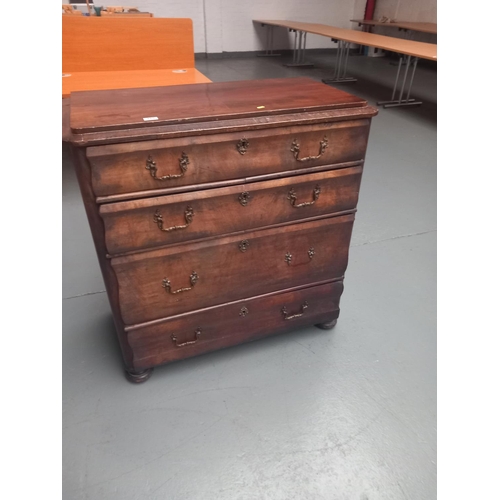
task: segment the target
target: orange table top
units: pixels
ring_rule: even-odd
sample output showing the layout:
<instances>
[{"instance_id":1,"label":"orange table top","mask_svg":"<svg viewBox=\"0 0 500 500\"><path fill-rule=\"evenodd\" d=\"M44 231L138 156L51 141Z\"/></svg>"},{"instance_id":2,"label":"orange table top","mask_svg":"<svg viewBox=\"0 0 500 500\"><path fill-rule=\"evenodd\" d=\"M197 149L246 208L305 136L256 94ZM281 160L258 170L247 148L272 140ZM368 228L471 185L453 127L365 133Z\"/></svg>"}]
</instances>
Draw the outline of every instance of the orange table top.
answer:
<instances>
[{"instance_id":1,"label":"orange table top","mask_svg":"<svg viewBox=\"0 0 500 500\"><path fill-rule=\"evenodd\" d=\"M180 68L178 69L145 70L127 71L104 71L63 73L62 80L62 97L64 98L69 96L71 92L94 90L101 90L150 87L189 84L204 83L212 82L195 68Z\"/></svg>"}]
</instances>

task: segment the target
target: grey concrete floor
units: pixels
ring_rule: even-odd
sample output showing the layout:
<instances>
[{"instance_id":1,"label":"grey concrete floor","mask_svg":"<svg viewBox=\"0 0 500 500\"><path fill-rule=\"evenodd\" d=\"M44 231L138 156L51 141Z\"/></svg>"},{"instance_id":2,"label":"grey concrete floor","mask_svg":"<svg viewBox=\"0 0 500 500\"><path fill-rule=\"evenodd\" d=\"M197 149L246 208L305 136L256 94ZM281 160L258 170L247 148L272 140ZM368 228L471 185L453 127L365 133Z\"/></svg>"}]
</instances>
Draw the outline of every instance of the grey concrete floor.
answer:
<instances>
[{"instance_id":1,"label":"grey concrete floor","mask_svg":"<svg viewBox=\"0 0 500 500\"><path fill-rule=\"evenodd\" d=\"M436 69L422 64L415 77L414 94L425 101L421 108L381 109L372 126L339 321L334 330L325 332L312 327L157 368L149 382L136 386L126 382L104 287L67 148L63 148L63 499L67 500L157 500L293 500L424 500L436 498ZM315 69L289 69L280 58L242 58L199 60L196 67L214 81L304 76L320 79L332 73L334 56L311 54ZM355 83L338 87L374 102L389 97L396 69L386 58L351 57L349 72L360 79Z\"/></svg>"}]
</instances>

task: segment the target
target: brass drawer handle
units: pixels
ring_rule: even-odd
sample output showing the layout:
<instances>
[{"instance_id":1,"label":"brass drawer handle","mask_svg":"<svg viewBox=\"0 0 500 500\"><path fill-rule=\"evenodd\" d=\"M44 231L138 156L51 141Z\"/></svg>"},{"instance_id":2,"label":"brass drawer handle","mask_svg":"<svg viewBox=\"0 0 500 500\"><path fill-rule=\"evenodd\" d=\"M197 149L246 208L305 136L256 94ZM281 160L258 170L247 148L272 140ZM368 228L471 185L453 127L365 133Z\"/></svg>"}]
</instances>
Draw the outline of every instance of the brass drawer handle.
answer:
<instances>
[{"instance_id":1,"label":"brass drawer handle","mask_svg":"<svg viewBox=\"0 0 500 500\"><path fill-rule=\"evenodd\" d=\"M318 155L301 158L298 157L300 152L300 145L296 139L293 140L291 150L290 150L293 154L294 158L298 161L301 162L318 159L323 155L328 146L328 140L326 136L320 142L320 146Z\"/></svg>"},{"instance_id":2,"label":"brass drawer handle","mask_svg":"<svg viewBox=\"0 0 500 500\"><path fill-rule=\"evenodd\" d=\"M194 344L198 341L201 334L201 330L202 329L198 328L195 331L195 336L194 340L188 341L182 343L178 343L177 340L177 336L174 334L171 335L171 338L176 347L181 347Z\"/></svg>"},{"instance_id":3,"label":"brass drawer handle","mask_svg":"<svg viewBox=\"0 0 500 500\"><path fill-rule=\"evenodd\" d=\"M156 224L161 231L166 232L187 228L192 222L194 215L194 209L188 206L184 212L184 216L186 221L186 225L173 226L166 228L163 227L163 219L158 209L156 211L153 218L154 223Z\"/></svg>"},{"instance_id":4,"label":"brass drawer handle","mask_svg":"<svg viewBox=\"0 0 500 500\"><path fill-rule=\"evenodd\" d=\"M162 287L165 288L166 292L168 292L172 294L175 294L191 290L195 285L198 281L199 277L195 271L193 271L193 272L190 276L190 281L191 287L186 287L175 290L172 290L170 281L168 278L164 278L162 282Z\"/></svg>"},{"instance_id":5,"label":"brass drawer handle","mask_svg":"<svg viewBox=\"0 0 500 500\"><path fill-rule=\"evenodd\" d=\"M288 315L288 312L286 306L283 306L282 310L281 311L283 315L285 320L289 320L297 318L302 316L304 313L308 306L308 304L306 300L301 307L301 312L292 315Z\"/></svg>"},{"instance_id":6,"label":"brass drawer handle","mask_svg":"<svg viewBox=\"0 0 500 500\"><path fill-rule=\"evenodd\" d=\"M319 194L320 196L321 189L319 185L316 185L314 189L313 190L313 200L309 202L304 202L296 205L296 201L297 197L294 188L291 188L287 197L287 198L290 202L291 206L295 208L299 208L307 206L314 205L317 200L319 199Z\"/></svg>"},{"instance_id":7,"label":"brass drawer handle","mask_svg":"<svg viewBox=\"0 0 500 500\"><path fill-rule=\"evenodd\" d=\"M180 174L175 174L165 175L157 178L157 168L156 163L151 155L148 156L146 163L146 168L154 179L162 181L165 180L176 179L184 176L184 175L187 170L187 166L190 162L188 156L183 151L179 160L179 165L181 172Z\"/></svg>"},{"instance_id":8,"label":"brass drawer handle","mask_svg":"<svg viewBox=\"0 0 500 500\"><path fill-rule=\"evenodd\" d=\"M289 252L287 252L285 256L285 262L289 265L291 265L292 257L293 257L291 253ZM312 260L315 254L315 251L313 247L311 247L308 251L309 262Z\"/></svg>"}]
</instances>

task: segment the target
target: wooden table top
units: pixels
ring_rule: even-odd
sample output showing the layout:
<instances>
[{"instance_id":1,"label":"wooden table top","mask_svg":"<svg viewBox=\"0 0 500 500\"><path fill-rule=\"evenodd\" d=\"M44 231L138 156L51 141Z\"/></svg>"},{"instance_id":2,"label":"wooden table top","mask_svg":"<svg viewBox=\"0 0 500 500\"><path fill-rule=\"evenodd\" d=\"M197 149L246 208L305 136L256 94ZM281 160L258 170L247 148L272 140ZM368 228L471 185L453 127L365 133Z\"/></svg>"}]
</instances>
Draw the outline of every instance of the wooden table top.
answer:
<instances>
[{"instance_id":1,"label":"wooden table top","mask_svg":"<svg viewBox=\"0 0 500 500\"><path fill-rule=\"evenodd\" d=\"M392 27L427 33L437 34L437 23L421 22L414 22L398 21L384 22L372 20L365 20L355 19L350 21L360 24L372 26L383 26Z\"/></svg>"},{"instance_id":2,"label":"wooden table top","mask_svg":"<svg viewBox=\"0 0 500 500\"><path fill-rule=\"evenodd\" d=\"M96 17L62 15L62 73L117 71L156 70L187 68L195 68L193 33L192 20L184 18L132 18L127 15Z\"/></svg>"},{"instance_id":3,"label":"wooden table top","mask_svg":"<svg viewBox=\"0 0 500 500\"><path fill-rule=\"evenodd\" d=\"M71 95L71 109L70 126L73 133L81 133L182 123L211 121L294 113L350 108L366 107L366 100L308 78L294 78L253 80L204 84L120 90L109 90L93 92L76 92Z\"/></svg>"},{"instance_id":4,"label":"wooden table top","mask_svg":"<svg viewBox=\"0 0 500 500\"><path fill-rule=\"evenodd\" d=\"M277 26L306 32L361 45L374 47L398 53L417 57L425 59L437 61L437 45L433 44L403 39L359 31L334 27L322 24L297 22L284 20L254 20L254 22L266 25Z\"/></svg>"},{"instance_id":5,"label":"wooden table top","mask_svg":"<svg viewBox=\"0 0 500 500\"><path fill-rule=\"evenodd\" d=\"M63 74L62 81L62 97L65 98L69 96L71 92L94 90L137 88L192 84L212 82L195 68L181 68L177 70L173 69L150 70L120 71L75 72Z\"/></svg>"}]
</instances>

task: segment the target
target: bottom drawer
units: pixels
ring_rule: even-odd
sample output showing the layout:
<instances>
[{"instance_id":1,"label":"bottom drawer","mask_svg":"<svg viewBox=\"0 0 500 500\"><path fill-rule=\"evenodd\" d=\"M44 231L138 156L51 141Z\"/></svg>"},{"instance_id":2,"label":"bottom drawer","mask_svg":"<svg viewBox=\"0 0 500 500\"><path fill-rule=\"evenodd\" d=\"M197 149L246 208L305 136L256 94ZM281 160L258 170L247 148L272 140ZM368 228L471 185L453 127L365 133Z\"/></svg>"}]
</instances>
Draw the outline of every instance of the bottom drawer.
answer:
<instances>
[{"instance_id":1,"label":"bottom drawer","mask_svg":"<svg viewBox=\"0 0 500 500\"><path fill-rule=\"evenodd\" d=\"M338 281L294 291L268 294L173 317L144 325L126 328L129 343L133 353L133 368L138 370L189 357L250 341L259 338L295 328L293 327L329 322L337 318L339 314L339 302L343 289L343 281Z\"/></svg>"}]
</instances>

